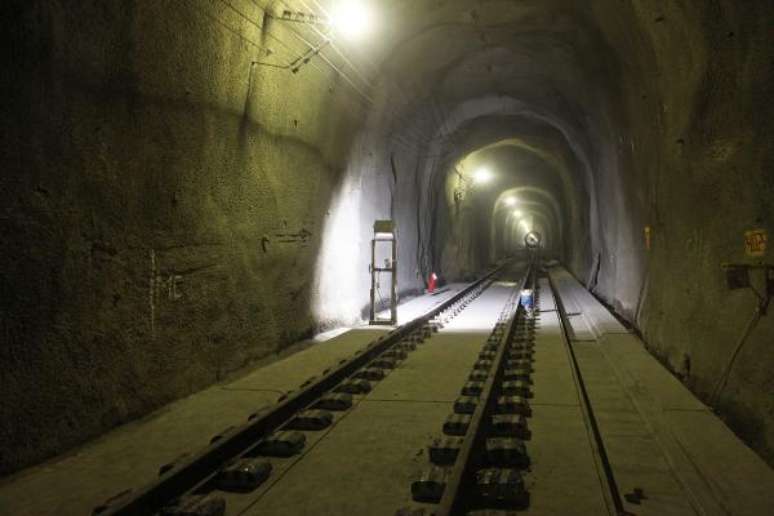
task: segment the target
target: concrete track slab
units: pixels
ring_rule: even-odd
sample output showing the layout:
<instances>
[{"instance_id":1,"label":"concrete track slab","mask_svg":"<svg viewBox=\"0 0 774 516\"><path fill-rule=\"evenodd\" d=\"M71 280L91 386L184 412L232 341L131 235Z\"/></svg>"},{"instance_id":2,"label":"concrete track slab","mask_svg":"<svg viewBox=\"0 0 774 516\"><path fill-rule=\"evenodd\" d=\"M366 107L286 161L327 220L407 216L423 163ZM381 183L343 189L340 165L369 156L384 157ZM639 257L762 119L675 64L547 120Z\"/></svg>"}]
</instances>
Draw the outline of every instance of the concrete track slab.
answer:
<instances>
[{"instance_id":1,"label":"concrete track slab","mask_svg":"<svg viewBox=\"0 0 774 516\"><path fill-rule=\"evenodd\" d=\"M423 344L403 363L386 378L377 384L369 397L371 399L389 401L401 400L406 401L441 401L451 403L460 396L460 390L466 381L469 373L476 360L481 347L487 336L474 333L442 333L434 336ZM443 367L436 366L443 363Z\"/></svg>"},{"instance_id":2,"label":"concrete track slab","mask_svg":"<svg viewBox=\"0 0 774 516\"><path fill-rule=\"evenodd\" d=\"M568 316L568 329L571 340L586 341L596 340L596 334L588 322L584 314L579 313Z\"/></svg>"},{"instance_id":3,"label":"concrete track slab","mask_svg":"<svg viewBox=\"0 0 774 516\"><path fill-rule=\"evenodd\" d=\"M404 298L400 303L398 310L398 325L403 325L420 316L452 297L460 291L470 285L470 283L450 283L440 288L432 294L425 294ZM379 312L376 316L380 319L389 319L389 311L385 310Z\"/></svg>"},{"instance_id":4,"label":"concrete track slab","mask_svg":"<svg viewBox=\"0 0 774 516\"><path fill-rule=\"evenodd\" d=\"M207 445L211 437L228 427L244 423L248 415L273 404L282 393L293 390L310 377L350 356L390 328L361 327L352 330L335 332L331 339L311 339L293 346L300 351L270 363L257 366L253 371L170 404L141 419L122 426L64 455L6 478L0 484L0 515L25 516L90 514L93 507L119 492L145 484L156 476L159 466L186 453L194 452ZM436 296L418 296L399 307L399 317L415 317L453 295L464 285L459 284Z\"/></svg>"},{"instance_id":5,"label":"concrete track slab","mask_svg":"<svg viewBox=\"0 0 774 516\"><path fill-rule=\"evenodd\" d=\"M310 378L321 376L324 370L339 364L339 362L350 357L368 343L389 330L381 327L377 328L355 328L329 341L321 343L304 350L293 356L292 360L283 360L258 369L228 384L225 388L231 390L275 391L280 394L288 391L298 389L300 385Z\"/></svg>"},{"instance_id":6,"label":"concrete track slab","mask_svg":"<svg viewBox=\"0 0 774 516\"><path fill-rule=\"evenodd\" d=\"M582 314L585 327L591 330L595 337L610 333L628 333L627 329L587 290L565 269L561 267L555 267L550 270L550 277L560 297L566 313L572 317L576 314Z\"/></svg>"},{"instance_id":7,"label":"concrete track slab","mask_svg":"<svg viewBox=\"0 0 774 516\"><path fill-rule=\"evenodd\" d=\"M460 395L460 390L466 381L469 373L477 359L478 354L513 289L513 284L499 282L494 284L462 312L451 320L440 332L420 345L418 349L390 375L376 386L368 399L385 400L441 401L452 402Z\"/></svg>"},{"instance_id":8,"label":"concrete track slab","mask_svg":"<svg viewBox=\"0 0 774 516\"><path fill-rule=\"evenodd\" d=\"M536 331L534 362L534 371L532 378L534 385L534 397L531 401L531 405L566 405L578 407L579 401L575 381L572 374L570 361L560 329L557 313L541 313L540 328Z\"/></svg>"},{"instance_id":9,"label":"concrete track slab","mask_svg":"<svg viewBox=\"0 0 774 516\"><path fill-rule=\"evenodd\" d=\"M572 343L579 367L617 484L623 495L637 488L643 489L646 497L640 504L624 503L626 509L638 515L729 514L769 514L774 506L774 471L730 432L722 422L652 356L636 336L616 330L614 325L605 326L612 315L600 316L607 309L588 293L561 268L552 268L550 274L562 300L567 294L574 309L603 321L596 328L608 328L597 340Z\"/></svg>"},{"instance_id":10,"label":"concrete track slab","mask_svg":"<svg viewBox=\"0 0 774 516\"><path fill-rule=\"evenodd\" d=\"M548 286L543 283L538 308L540 312L539 322L536 328L534 362L535 371L532 376L534 397L530 401L534 413L529 421L532 438L526 443L531 462L530 470L524 477L530 493L530 507L523 513L539 515L558 515L578 514L599 515L608 514L604 492L605 486L601 475L598 471L589 433L585 423L567 349L556 312L544 311L547 306L552 306L553 299L546 295Z\"/></svg>"},{"instance_id":11,"label":"concrete track slab","mask_svg":"<svg viewBox=\"0 0 774 516\"><path fill-rule=\"evenodd\" d=\"M674 436L692 464L703 474L720 503L729 514L744 516L754 516L771 513L774 506L774 474L769 466L748 447L728 444L738 442L738 438L715 415L708 411L694 411L668 410L665 415Z\"/></svg>"},{"instance_id":12,"label":"concrete track slab","mask_svg":"<svg viewBox=\"0 0 774 516\"><path fill-rule=\"evenodd\" d=\"M579 406L533 405L533 416L529 419L533 438L526 443L531 462L530 470L525 476L525 482L530 493L530 506L523 514L546 515L603 515L608 514L603 493L603 484L596 469L588 435ZM535 391L542 390L539 384Z\"/></svg>"},{"instance_id":13,"label":"concrete track slab","mask_svg":"<svg viewBox=\"0 0 774 516\"><path fill-rule=\"evenodd\" d=\"M610 361L617 366L620 373L620 378L629 391L647 391L652 403L657 404L662 411L668 409L683 410L707 410L706 406L684 387L682 383L649 354L643 345L642 341L634 335L607 334L599 339L600 348Z\"/></svg>"},{"instance_id":14,"label":"concrete track slab","mask_svg":"<svg viewBox=\"0 0 774 516\"><path fill-rule=\"evenodd\" d=\"M252 392L232 393L219 388L212 388L164 407L150 416L123 426L70 453L42 465L28 469L7 479L0 488L0 514L17 516L70 515L90 514L95 506L119 492L142 485L157 476L159 466L176 458L184 453L194 452L206 446L212 436L230 426L244 423L250 413L273 404L277 397L275 392Z\"/></svg>"},{"instance_id":15,"label":"concrete track slab","mask_svg":"<svg viewBox=\"0 0 774 516\"><path fill-rule=\"evenodd\" d=\"M428 465L426 446L433 436L440 434L441 426L452 408L450 403L388 402L364 400L331 432L323 439L251 508L241 514L266 516L309 515L354 515L393 516L397 509L410 501L410 485Z\"/></svg>"},{"instance_id":16,"label":"concrete track slab","mask_svg":"<svg viewBox=\"0 0 774 516\"><path fill-rule=\"evenodd\" d=\"M550 287L550 284L547 278L540 278L538 282L540 290L540 296L539 309L541 312L556 311L556 301L553 292Z\"/></svg>"},{"instance_id":17,"label":"concrete track slab","mask_svg":"<svg viewBox=\"0 0 774 516\"><path fill-rule=\"evenodd\" d=\"M256 496L250 510L228 514L265 515L341 515L348 514L393 515L397 509L411 502L410 485L429 464L426 448L431 438L442 434L442 425L448 416L486 337L495 323L512 289L512 284L497 283L475 300L443 329L426 341L382 381L351 411L268 490Z\"/></svg>"}]
</instances>

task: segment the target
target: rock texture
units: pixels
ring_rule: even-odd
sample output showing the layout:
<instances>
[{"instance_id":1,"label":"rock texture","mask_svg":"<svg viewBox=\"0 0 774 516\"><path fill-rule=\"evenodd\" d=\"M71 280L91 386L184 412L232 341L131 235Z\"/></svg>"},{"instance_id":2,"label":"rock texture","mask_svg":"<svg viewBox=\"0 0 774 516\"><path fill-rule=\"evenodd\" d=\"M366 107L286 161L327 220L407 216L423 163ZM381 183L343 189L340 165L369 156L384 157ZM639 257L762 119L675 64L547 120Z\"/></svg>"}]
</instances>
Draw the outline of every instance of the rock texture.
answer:
<instances>
[{"instance_id":1,"label":"rock texture","mask_svg":"<svg viewBox=\"0 0 774 516\"><path fill-rule=\"evenodd\" d=\"M66 448L218 380L229 373L312 332L317 324L310 310L314 268L326 211L345 169L350 141L362 122L364 106L331 70L316 62L297 77L286 71L252 64L272 48L274 61L288 60L304 47L296 42L290 50L271 43L271 35L293 41L280 27L262 29L263 13L255 3L193 2L19 2L4 2L2 20L10 32L3 78L2 157L0 188L0 299L2 336L0 382L0 472L7 472Z\"/></svg>"}]
</instances>

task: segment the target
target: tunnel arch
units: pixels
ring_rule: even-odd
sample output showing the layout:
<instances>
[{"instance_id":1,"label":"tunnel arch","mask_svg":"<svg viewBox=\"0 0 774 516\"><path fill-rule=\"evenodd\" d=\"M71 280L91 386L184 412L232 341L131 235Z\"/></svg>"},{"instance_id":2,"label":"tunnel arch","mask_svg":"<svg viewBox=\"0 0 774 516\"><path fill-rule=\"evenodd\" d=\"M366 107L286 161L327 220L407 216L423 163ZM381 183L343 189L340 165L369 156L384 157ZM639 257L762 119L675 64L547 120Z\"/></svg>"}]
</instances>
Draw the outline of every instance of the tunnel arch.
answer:
<instances>
[{"instance_id":1,"label":"tunnel arch","mask_svg":"<svg viewBox=\"0 0 774 516\"><path fill-rule=\"evenodd\" d=\"M518 210L541 219L546 230L546 241L551 243L551 251L558 252L560 258L564 249L553 249L553 242L562 242L563 224L563 219L555 198L551 193L535 187L525 186L512 188L502 191L492 209L492 222L490 231L491 253L493 257L501 257L505 249L502 245L505 241L509 231L509 226L512 213L507 213L504 219L501 212L510 212ZM515 207L506 206L504 200L514 195L519 201Z\"/></svg>"},{"instance_id":2,"label":"tunnel arch","mask_svg":"<svg viewBox=\"0 0 774 516\"><path fill-rule=\"evenodd\" d=\"M544 256L555 256L553 243L556 235L550 231L551 219L539 210L525 211L525 218L518 218L511 215L507 216L505 225L499 239L500 248L498 254L494 255L499 259L503 259L512 256L516 256L517 252L525 249L524 239L527 234L534 231L538 232L541 236L541 250ZM531 224L524 226L520 224L529 218Z\"/></svg>"},{"instance_id":3,"label":"tunnel arch","mask_svg":"<svg viewBox=\"0 0 774 516\"><path fill-rule=\"evenodd\" d=\"M444 148L443 141L439 136L444 131L448 134L453 134L467 123L491 115L503 116L512 115L536 121L552 128L564 136L566 145L572 150L573 156L581 166L583 188L588 194L588 214L583 217L589 219L589 227L596 227L598 218L595 179L583 148L572 137L573 131L550 116L527 108L521 101L512 98L486 97L486 98L469 100L462 103L454 110L450 112L444 122L443 126L430 141L426 154L428 158L422 161L423 165L421 174L426 178L422 183L425 190L432 188L431 178L444 172L457 154L454 149ZM595 249L600 245L597 231L590 231L590 249ZM578 263L588 262L588 256L577 258ZM445 159L438 158L445 155ZM513 137L513 132L508 136Z\"/></svg>"},{"instance_id":4,"label":"tunnel arch","mask_svg":"<svg viewBox=\"0 0 774 516\"><path fill-rule=\"evenodd\" d=\"M462 221L453 214L448 214L451 225L465 223L470 231L486 231L494 236L484 245L490 252L480 257L481 263L489 261L499 254L501 246L495 245L499 240L492 231L500 230L502 221L498 214L505 192L539 198L547 202L553 210L552 223L548 224L556 234L562 233L560 229L566 217L564 207L562 181L561 175L555 171L557 165L554 160L546 159L546 153L516 138L511 138L489 143L466 154L462 153L463 148L448 158L459 160L445 175L448 193L452 189L449 185L465 179L471 181L473 170L480 164L494 170L493 184L482 188L471 188L466 195L484 196L483 205L478 205L481 212L477 217L480 229L476 230L474 226ZM470 238L453 231L455 239ZM447 206L451 206L452 199L450 193L446 199ZM460 200L464 203L466 197L461 195ZM436 173L441 177L442 169ZM503 236L498 231L497 236Z\"/></svg>"}]
</instances>

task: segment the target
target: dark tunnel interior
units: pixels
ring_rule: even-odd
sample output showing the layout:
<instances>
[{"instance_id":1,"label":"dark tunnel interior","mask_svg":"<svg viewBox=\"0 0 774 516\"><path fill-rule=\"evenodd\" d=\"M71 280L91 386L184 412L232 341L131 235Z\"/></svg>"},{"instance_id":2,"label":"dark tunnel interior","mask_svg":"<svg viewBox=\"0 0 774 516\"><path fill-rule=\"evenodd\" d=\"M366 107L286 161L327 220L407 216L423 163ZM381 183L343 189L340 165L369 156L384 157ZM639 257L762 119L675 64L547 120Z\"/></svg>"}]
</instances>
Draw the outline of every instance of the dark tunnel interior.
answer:
<instances>
[{"instance_id":1,"label":"dark tunnel interior","mask_svg":"<svg viewBox=\"0 0 774 516\"><path fill-rule=\"evenodd\" d=\"M774 258L765 243L774 226L772 63L774 7L770 1L704 0L115 0L68 2L59 0L5 0L0 8L3 60L0 145L0 475L11 477L200 391L295 352L298 343L326 330L360 325L368 318L373 221L393 220L397 229L397 291L403 300L425 293L433 272L444 286L474 281L495 265L525 254L525 235L540 233L543 259L558 262L665 368L771 468L774 463L774 321L767 301L774 292ZM749 277L750 288L729 289L729 263ZM317 21L344 12L340 26Z\"/></svg>"}]
</instances>

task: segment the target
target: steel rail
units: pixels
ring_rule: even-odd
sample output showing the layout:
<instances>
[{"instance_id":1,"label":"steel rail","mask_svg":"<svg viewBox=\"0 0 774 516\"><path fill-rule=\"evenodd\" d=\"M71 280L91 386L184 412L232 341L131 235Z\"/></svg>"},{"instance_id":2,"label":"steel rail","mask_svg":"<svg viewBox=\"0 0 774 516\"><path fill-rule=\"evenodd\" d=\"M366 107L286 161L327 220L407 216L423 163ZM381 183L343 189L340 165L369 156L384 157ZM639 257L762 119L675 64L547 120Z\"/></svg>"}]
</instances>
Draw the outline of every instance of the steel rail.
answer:
<instances>
[{"instance_id":1,"label":"steel rail","mask_svg":"<svg viewBox=\"0 0 774 516\"><path fill-rule=\"evenodd\" d=\"M557 317L559 322L563 339L571 364L571 369L578 393L579 400L587 430L590 436L596 464L603 474L599 479L603 484L603 495L610 514L621 515L627 514L622 499L604 444L591 404L574 350L568 327L569 317L556 287L551 277L547 275L550 287L555 301Z\"/></svg>"},{"instance_id":2,"label":"steel rail","mask_svg":"<svg viewBox=\"0 0 774 516\"><path fill-rule=\"evenodd\" d=\"M144 516L158 512L172 501L194 489L220 470L225 464L239 456L265 437L278 429L292 418L295 414L309 406L369 362L389 349L403 338L421 327L442 312L490 280L511 262L507 262L498 266L447 300L424 314L376 339L360 352L342 363L313 383L301 390L293 393L266 412L241 426L228 431L217 440L191 457L177 464L153 481L136 490L116 498L99 512L99 516Z\"/></svg>"},{"instance_id":3,"label":"steel rail","mask_svg":"<svg viewBox=\"0 0 774 516\"><path fill-rule=\"evenodd\" d=\"M516 303L513 314L510 318L493 364L494 374L489 376L485 382L480 398L485 401L478 404L472 416L469 427L455 462L460 465L453 469L444 489L443 495L436 510L433 512L434 516L451 516L465 513L464 507L469 501L470 493L478 457L482 454L478 452L484 447L486 437L484 425L485 417L493 413L497 399L493 394L497 385L501 382L505 357L508 351L508 344L512 338L521 308L520 298ZM530 263L524 276L518 284L516 295L520 293L528 283L534 272L534 267Z\"/></svg>"}]
</instances>

